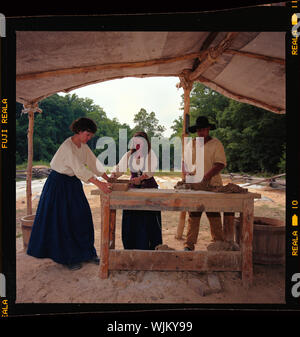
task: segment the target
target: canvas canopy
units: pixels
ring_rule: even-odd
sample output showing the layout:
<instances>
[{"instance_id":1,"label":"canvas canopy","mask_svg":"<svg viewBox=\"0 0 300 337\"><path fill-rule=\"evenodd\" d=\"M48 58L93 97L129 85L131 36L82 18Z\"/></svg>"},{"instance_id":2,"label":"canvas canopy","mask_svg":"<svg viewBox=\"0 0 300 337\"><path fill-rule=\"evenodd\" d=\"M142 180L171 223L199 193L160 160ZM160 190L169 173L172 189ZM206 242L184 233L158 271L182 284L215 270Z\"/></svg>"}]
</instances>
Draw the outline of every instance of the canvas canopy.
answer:
<instances>
[{"instance_id":1,"label":"canvas canopy","mask_svg":"<svg viewBox=\"0 0 300 337\"><path fill-rule=\"evenodd\" d=\"M39 111L38 102L56 92L69 92L77 88L105 81L127 77L139 77L176 76L180 79L179 84L184 90L184 102L183 137L185 133L189 109L190 93L193 82L198 81L228 97L278 113L285 113L285 32L184 32L136 31L132 32L118 31L16 31L16 100L24 105L24 111L28 113L29 122L28 131L27 204L27 214L32 214L31 174L32 175L34 112ZM185 212L182 212L179 225L181 232L184 224Z\"/></svg>"},{"instance_id":2,"label":"canvas canopy","mask_svg":"<svg viewBox=\"0 0 300 337\"><path fill-rule=\"evenodd\" d=\"M181 79L181 86L198 81L215 90L233 99L258 106L276 113L285 113L285 32L155 32L75 31L16 31L16 93L17 101L25 105L31 105L57 92L68 92L74 89L88 85L119 78L132 77L177 76Z\"/></svg>"}]
</instances>

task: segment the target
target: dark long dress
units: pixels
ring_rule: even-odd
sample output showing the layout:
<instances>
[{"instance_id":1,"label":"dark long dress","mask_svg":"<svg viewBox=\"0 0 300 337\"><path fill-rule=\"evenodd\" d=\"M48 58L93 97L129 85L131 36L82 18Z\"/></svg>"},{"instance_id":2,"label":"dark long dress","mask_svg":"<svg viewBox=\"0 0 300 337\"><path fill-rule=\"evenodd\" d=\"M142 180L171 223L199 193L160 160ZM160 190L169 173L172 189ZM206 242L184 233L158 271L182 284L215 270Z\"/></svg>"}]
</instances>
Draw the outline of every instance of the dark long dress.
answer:
<instances>
[{"instance_id":1,"label":"dark long dress","mask_svg":"<svg viewBox=\"0 0 300 337\"><path fill-rule=\"evenodd\" d=\"M124 249L133 249L150 250L154 250L156 246L162 243L161 216L161 211L127 210L123 210L122 223L122 240ZM137 188L159 188L153 176L150 178L142 181L142 185L133 185L130 187ZM131 178L137 177L139 174L131 172Z\"/></svg>"},{"instance_id":2,"label":"dark long dress","mask_svg":"<svg viewBox=\"0 0 300 337\"><path fill-rule=\"evenodd\" d=\"M28 247L27 254L39 258L49 258L58 263L63 264L70 264L82 262L90 260L97 256L94 246L94 230L91 210L83 190L82 182L75 176L71 177L67 175L52 171L46 181L42 191L35 218Z\"/></svg>"}]
</instances>

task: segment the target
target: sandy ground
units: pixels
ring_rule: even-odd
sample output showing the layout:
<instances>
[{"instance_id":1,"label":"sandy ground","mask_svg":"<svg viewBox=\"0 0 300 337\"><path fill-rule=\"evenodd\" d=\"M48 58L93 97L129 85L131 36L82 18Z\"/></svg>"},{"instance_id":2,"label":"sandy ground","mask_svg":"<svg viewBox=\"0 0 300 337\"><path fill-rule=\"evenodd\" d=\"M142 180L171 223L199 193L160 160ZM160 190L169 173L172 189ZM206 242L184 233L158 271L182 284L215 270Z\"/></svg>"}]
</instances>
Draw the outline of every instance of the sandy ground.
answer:
<instances>
[{"instance_id":1,"label":"sandy ground","mask_svg":"<svg viewBox=\"0 0 300 337\"><path fill-rule=\"evenodd\" d=\"M118 271L110 272L108 279L99 279L99 266L89 263L84 264L80 270L71 271L49 259L37 259L29 256L24 252L21 232L20 219L26 212L25 197L20 192L16 207L17 223L17 252L16 256L17 270L17 303L245 303L277 303L285 303L285 265L254 265L254 284L249 290L243 288L240 272L215 272L214 274L220 282L221 288L218 292L212 292L206 295L201 291L203 284L208 286L208 274L197 272ZM271 217L284 220L285 212L285 191L266 187L262 189L248 188L249 191L261 193L263 199L255 201L255 215ZM179 217L179 212L162 212L163 234L163 243L177 250L183 250L183 240L177 240L175 236ZM90 194L91 190L96 188L92 185L84 185L85 192L91 206L95 228L95 246L99 256L100 238L100 216L99 197ZM205 250L211 239L207 217L204 215L201 221L199 237L196 250ZM116 234L116 249L123 249L120 237L121 233L121 211L117 211ZM157 180L161 188L172 188L179 179L167 177L159 177ZM37 208L39 192L33 192L33 209ZM186 232L185 227L183 239Z\"/></svg>"}]
</instances>

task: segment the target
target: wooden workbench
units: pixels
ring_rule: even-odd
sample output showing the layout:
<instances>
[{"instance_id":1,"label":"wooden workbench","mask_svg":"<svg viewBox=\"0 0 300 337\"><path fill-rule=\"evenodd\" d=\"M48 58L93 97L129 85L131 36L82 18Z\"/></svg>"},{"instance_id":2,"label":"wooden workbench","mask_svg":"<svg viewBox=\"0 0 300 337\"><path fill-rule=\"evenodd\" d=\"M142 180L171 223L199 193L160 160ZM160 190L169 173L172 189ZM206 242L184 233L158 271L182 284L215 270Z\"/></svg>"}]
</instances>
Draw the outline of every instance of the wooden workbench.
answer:
<instances>
[{"instance_id":1,"label":"wooden workbench","mask_svg":"<svg viewBox=\"0 0 300 337\"><path fill-rule=\"evenodd\" d=\"M90 192L94 195L100 195L101 209L101 243L100 252L101 256L100 269L100 278L107 278L109 270L150 270L173 271L241 271L243 284L246 288L251 286L253 277L252 252L254 198L260 198L260 194L250 193L220 193L203 191L152 189L130 189L126 192L114 191L107 195L97 189ZM193 211L224 212L224 232L227 239L233 239L234 232L233 219L234 212L239 212L241 221L240 238L240 251L185 251L115 250L115 225L117 209L146 210L175 211Z\"/></svg>"}]
</instances>

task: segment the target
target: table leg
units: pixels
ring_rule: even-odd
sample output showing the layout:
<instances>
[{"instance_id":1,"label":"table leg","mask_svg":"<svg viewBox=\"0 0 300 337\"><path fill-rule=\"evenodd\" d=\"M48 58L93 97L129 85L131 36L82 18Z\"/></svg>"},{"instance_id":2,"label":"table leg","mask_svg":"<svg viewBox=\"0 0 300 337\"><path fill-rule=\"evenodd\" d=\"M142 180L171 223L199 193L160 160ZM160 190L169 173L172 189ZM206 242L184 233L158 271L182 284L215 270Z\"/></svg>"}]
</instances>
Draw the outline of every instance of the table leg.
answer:
<instances>
[{"instance_id":1,"label":"table leg","mask_svg":"<svg viewBox=\"0 0 300 337\"><path fill-rule=\"evenodd\" d=\"M244 213L240 212L238 220L238 223L233 225L235 226L235 240L238 245L240 245L241 232L242 220L242 214Z\"/></svg>"},{"instance_id":2,"label":"table leg","mask_svg":"<svg viewBox=\"0 0 300 337\"><path fill-rule=\"evenodd\" d=\"M223 227L224 237L225 241L232 242L234 241L234 213L232 212L224 212L224 222Z\"/></svg>"},{"instance_id":3,"label":"table leg","mask_svg":"<svg viewBox=\"0 0 300 337\"><path fill-rule=\"evenodd\" d=\"M109 249L110 227L110 200L109 196L105 195L101 197L101 245L100 252L101 250L100 263L100 278L104 279L108 277Z\"/></svg>"},{"instance_id":4,"label":"table leg","mask_svg":"<svg viewBox=\"0 0 300 337\"><path fill-rule=\"evenodd\" d=\"M115 249L115 235L116 217L116 210L110 210L110 223L109 240L109 249Z\"/></svg>"},{"instance_id":5,"label":"table leg","mask_svg":"<svg viewBox=\"0 0 300 337\"><path fill-rule=\"evenodd\" d=\"M243 211L241 217L241 229L240 227L241 235L241 239L240 244L242 256L242 278L243 284L247 289L252 285L253 279L253 263L252 254L253 246L252 248L253 234L253 227L254 207L253 200L245 200L244 202Z\"/></svg>"}]
</instances>

